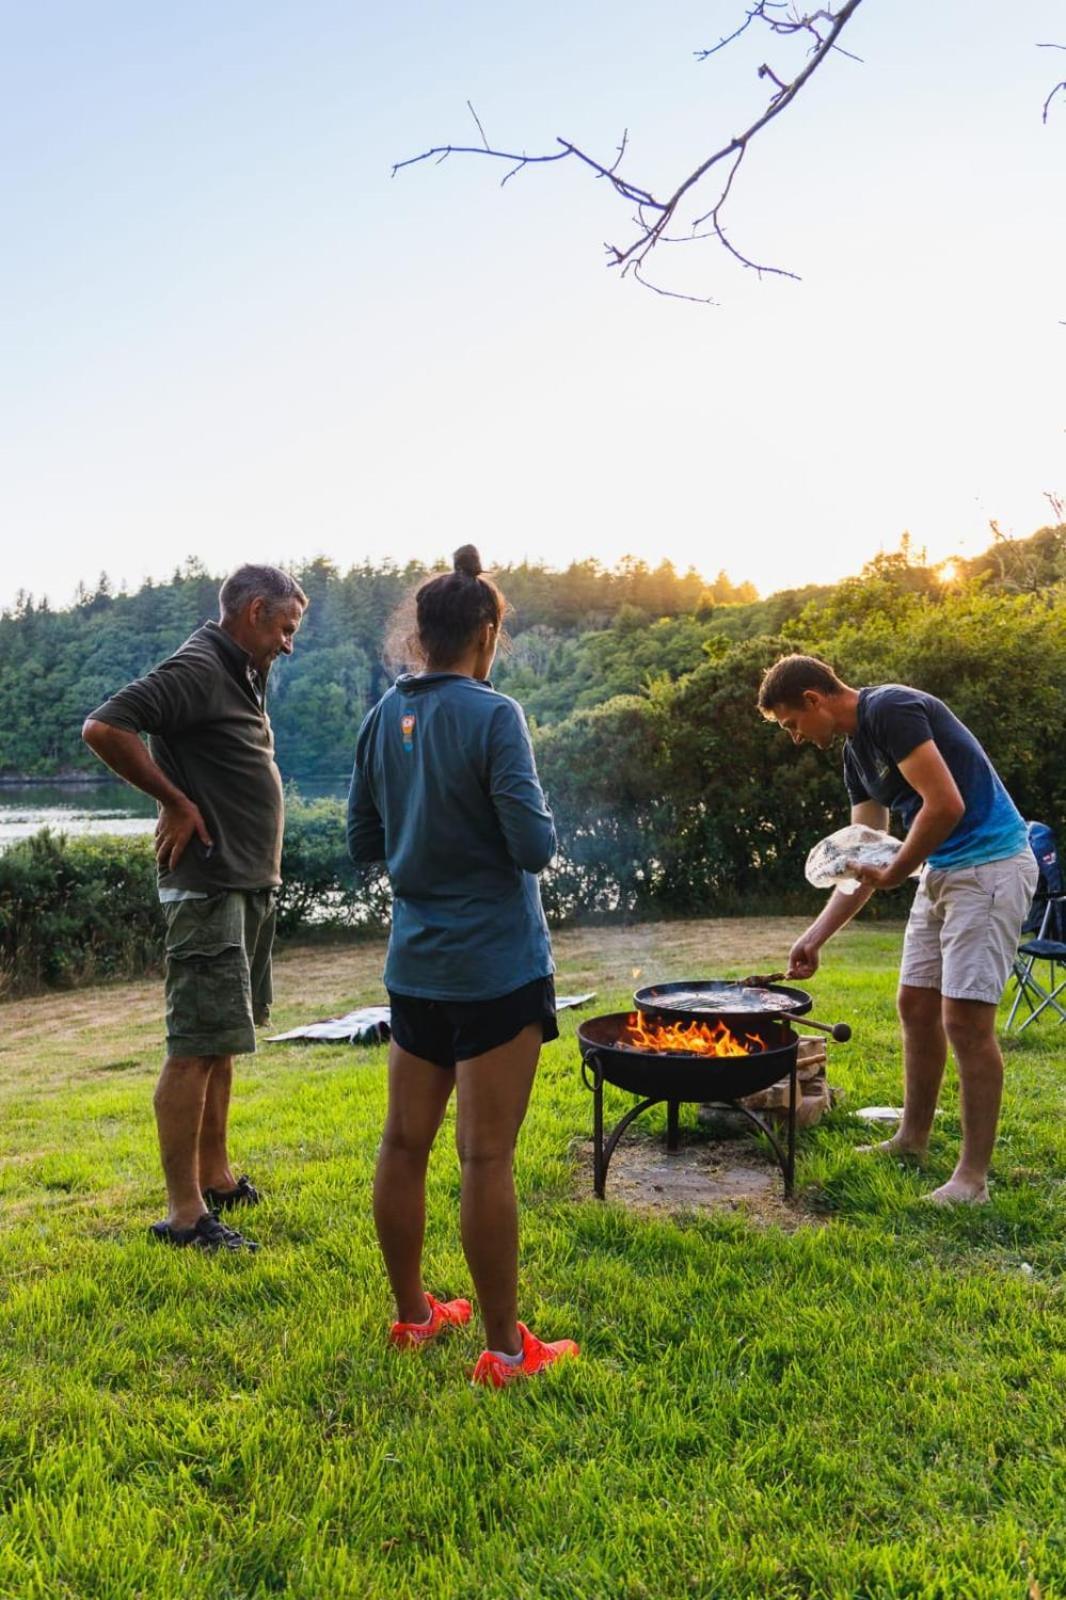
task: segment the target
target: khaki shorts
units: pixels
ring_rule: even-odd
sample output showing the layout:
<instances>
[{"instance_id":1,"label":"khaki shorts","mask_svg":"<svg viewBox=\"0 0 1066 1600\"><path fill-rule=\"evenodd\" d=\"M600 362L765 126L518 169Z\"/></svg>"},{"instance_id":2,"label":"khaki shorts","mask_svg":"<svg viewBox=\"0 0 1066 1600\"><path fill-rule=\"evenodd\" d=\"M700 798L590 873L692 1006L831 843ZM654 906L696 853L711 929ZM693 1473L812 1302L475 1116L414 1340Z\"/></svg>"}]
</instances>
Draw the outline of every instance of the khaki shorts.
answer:
<instances>
[{"instance_id":1,"label":"khaki shorts","mask_svg":"<svg viewBox=\"0 0 1066 1600\"><path fill-rule=\"evenodd\" d=\"M199 1056L250 1053L256 1050L255 1026L267 1022L272 997L271 954L275 923L275 890L227 891L199 899L188 899L161 906L165 920L165 988L167 1048L169 1056Z\"/></svg>"},{"instance_id":2,"label":"khaki shorts","mask_svg":"<svg viewBox=\"0 0 1066 1600\"><path fill-rule=\"evenodd\" d=\"M923 870L906 929L900 973L900 984L939 990L944 997L999 1004L1018 946L1020 931L1037 884L1038 867L1029 847L1015 856L975 866Z\"/></svg>"}]
</instances>

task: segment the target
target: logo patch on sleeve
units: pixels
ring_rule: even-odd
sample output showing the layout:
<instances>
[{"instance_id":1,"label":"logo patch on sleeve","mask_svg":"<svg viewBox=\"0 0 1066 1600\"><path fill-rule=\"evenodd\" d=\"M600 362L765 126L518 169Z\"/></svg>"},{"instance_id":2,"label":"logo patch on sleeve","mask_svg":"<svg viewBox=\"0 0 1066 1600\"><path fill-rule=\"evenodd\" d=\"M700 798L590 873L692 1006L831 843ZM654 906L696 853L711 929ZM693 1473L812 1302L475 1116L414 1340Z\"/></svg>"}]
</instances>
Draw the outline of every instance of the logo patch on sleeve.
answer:
<instances>
[{"instance_id":1,"label":"logo patch on sleeve","mask_svg":"<svg viewBox=\"0 0 1066 1600\"><path fill-rule=\"evenodd\" d=\"M413 737L416 721L415 714L408 712L401 718L401 728L403 740L403 747L406 752L411 752L413 748Z\"/></svg>"}]
</instances>

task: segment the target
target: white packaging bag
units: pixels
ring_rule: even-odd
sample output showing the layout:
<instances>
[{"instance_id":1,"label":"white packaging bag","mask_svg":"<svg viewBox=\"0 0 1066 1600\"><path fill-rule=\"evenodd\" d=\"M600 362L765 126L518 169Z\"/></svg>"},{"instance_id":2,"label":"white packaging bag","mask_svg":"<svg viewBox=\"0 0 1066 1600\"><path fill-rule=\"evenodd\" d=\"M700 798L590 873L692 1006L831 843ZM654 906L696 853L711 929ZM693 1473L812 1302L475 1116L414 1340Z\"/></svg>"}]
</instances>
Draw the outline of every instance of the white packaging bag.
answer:
<instances>
[{"instance_id":1,"label":"white packaging bag","mask_svg":"<svg viewBox=\"0 0 1066 1600\"><path fill-rule=\"evenodd\" d=\"M808 854L805 870L807 881L817 888L838 888L845 894L855 893L861 883L849 872L849 862L883 869L891 865L901 846L901 841L886 832L859 824L853 824L841 829L819 842Z\"/></svg>"}]
</instances>

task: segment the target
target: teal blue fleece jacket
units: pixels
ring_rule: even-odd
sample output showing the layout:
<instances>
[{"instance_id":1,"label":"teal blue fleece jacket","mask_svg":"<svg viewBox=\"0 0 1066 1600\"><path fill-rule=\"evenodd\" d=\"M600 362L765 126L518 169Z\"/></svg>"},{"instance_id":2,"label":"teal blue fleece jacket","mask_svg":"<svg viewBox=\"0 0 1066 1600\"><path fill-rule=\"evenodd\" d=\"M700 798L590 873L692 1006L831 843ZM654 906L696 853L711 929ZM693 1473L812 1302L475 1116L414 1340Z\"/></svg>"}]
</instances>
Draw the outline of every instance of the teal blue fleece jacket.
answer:
<instances>
[{"instance_id":1,"label":"teal blue fleece jacket","mask_svg":"<svg viewBox=\"0 0 1066 1600\"><path fill-rule=\"evenodd\" d=\"M553 972L550 942L536 876L550 861L556 848L554 825L537 776L530 738L521 707L488 683L455 673L401 676L365 718L358 735L348 807L347 840L350 857L357 863L386 862L393 892L393 920L385 971L386 987L399 993L436 1000L472 1001L496 998Z\"/></svg>"}]
</instances>

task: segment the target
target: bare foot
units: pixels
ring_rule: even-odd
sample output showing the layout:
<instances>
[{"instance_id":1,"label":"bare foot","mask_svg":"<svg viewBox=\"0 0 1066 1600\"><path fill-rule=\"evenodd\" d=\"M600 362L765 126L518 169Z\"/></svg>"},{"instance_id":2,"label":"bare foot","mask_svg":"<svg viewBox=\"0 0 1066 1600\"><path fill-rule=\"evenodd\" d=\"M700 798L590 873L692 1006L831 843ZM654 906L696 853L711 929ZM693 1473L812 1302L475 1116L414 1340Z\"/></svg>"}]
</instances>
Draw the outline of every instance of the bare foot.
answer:
<instances>
[{"instance_id":1,"label":"bare foot","mask_svg":"<svg viewBox=\"0 0 1066 1600\"><path fill-rule=\"evenodd\" d=\"M927 1157L927 1147L914 1145L903 1141L898 1133L891 1138L885 1141L855 1147L856 1153L868 1154L872 1153L889 1155L898 1159L922 1165Z\"/></svg>"},{"instance_id":2,"label":"bare foot","mask_svg":"<svg viewBox=\"0 0 1066 1600\"><path fill-rule=\"evenodd\" d=\"M953 1176L948 1182L924 1197L928 1203L940 1206L949 1206L961 1204L972 1204L979 1205L989 1203L989 1193L985 1180L975 1180Z\"/></svg>"}]
</instances>

